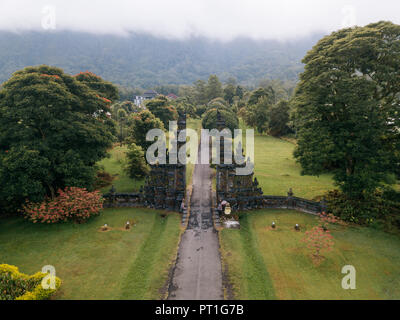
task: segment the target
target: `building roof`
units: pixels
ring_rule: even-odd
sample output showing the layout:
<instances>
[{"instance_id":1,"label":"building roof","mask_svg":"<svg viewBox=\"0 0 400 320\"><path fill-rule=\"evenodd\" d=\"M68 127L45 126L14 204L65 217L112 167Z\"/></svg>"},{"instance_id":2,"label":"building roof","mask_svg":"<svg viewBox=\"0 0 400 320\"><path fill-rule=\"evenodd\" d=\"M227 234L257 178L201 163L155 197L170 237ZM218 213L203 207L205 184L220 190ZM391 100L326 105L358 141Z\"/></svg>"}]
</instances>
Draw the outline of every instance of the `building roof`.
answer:
<instances>
[{"instance_id":1,"label":"building roof","mask_svg":"<svg viewBox=\"0 0 400 320\"><path fill-rule=\"evenodd\" d=\"M176 94L171 93L167 95L168 98L172 99L176 99L179 97L175 95Z\"/></svg>"}]
</instances>

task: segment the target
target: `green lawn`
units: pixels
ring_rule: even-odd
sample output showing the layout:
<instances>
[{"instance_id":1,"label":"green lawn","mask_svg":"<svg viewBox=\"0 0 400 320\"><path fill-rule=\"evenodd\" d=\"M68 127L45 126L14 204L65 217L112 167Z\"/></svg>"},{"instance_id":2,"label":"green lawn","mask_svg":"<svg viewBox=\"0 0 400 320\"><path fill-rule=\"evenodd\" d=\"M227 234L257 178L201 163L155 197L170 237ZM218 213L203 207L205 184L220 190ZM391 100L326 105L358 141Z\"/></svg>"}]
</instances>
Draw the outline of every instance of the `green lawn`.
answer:
<instances>
[{"instance_id":1,"label":"green lawn","mask_svg":"<svg viewBox=\"0 0 400 320\"><path fill-rule=\"evenodd\" d=\"M117 192L121 193L125 193L137 191L140 189L140 186L144 185L144 180L133 180L124 172L123 168L126 158L127 146L114 146L114 148L109 152L110 156L109 158L106 158L99 162L98 164L103 167L105 171L112 175L114 179L112 183L116 189ZM106 193L110 190L111 186L108 186L101 189L101 193Z\"/></svg>"},{"instance_id":2,"label":"green lawn","mask_svg":"<svg viewBox=\"0 0 400 320\"><path fill-rule=\"evenodd\" d=\"M304 236L304 232L317 224L318 218L312 215L286 210L260 210L242 216L241 221L242 228L238 230L223 229L220 233L221 252L236 299L396 299L400 299L400 237L369 228L354 226L334 226L331 231L335 241L334 250L326 254L326 260L318 267L314 266L305 245L301 240ZM341 268L346 265L353 265L356 269L356 290L344 290L341 286L342 279L345 275L341 274ZM278 228L274 231L269 228L273 220L277 223ZM301 227L301 232L295 232L293 227L297 222Z\"/></svg>"},{"instance_id":3,"label":"green lawn","mask_svg":"<svg viewBox=\"0 0 400 320\"><path fill-rule=\"evenodd\" d=\"M263 134L259 134L255 131L255 143L254 147L255 157L255 174L263 190L265 195L286 195L289 189L292 188L295 196L311 199L322 195L328 191L334 189L333 181L331 175L326 174L319 177L313 176L301 176L301 166L295 160L293 156L293 152L295 148L295 144L288 141ZM248 128L242 119L240 119L240 127L243 131L243 148L246 149L246 145L245 130Z\"/></svg>"},{"instance_id":4,"label":"green lawn","mask_svg":"<svg viewBox=\"0 0 400 320\"><path fill-rule=\"evenodd\" d=\"M18 266L21 272L32 274L41 270L44 265L52 265L56 268L57 276L61 278L63 282L62 286L55 299L159 299L164 297L168 274L171 265L175 258L180 237L180 218L178 214L170 213L163 219L156 210L124 208L125 209L106 209L100 216L96 217L81 225L71 223L52 225L33 224L20 218L10 218L0 220L0 264L4 263ZM138 222L136 226L127 231L123 228L127 220ZM99 231L101 226L106 223L111 227L111 231L103 232Z\"/></svg>"},{"instance_id":5,"label":"green lawn","mask_svg":"<svg viewBox=\"0 0 400 320\"><path fill-rule=\"evenodd\" d=\"M319 177L311 176L301 176L301 166L294 161L293 154L295 145L287 141L269 136L261 135L255 135L255 174L265 194L270 195L286 195L289 188L292 188L295 196L311 199L317 196L322 195L328 191L334 189L333 182L331 176L326 174Z\"/></svg>"}]
</instances>

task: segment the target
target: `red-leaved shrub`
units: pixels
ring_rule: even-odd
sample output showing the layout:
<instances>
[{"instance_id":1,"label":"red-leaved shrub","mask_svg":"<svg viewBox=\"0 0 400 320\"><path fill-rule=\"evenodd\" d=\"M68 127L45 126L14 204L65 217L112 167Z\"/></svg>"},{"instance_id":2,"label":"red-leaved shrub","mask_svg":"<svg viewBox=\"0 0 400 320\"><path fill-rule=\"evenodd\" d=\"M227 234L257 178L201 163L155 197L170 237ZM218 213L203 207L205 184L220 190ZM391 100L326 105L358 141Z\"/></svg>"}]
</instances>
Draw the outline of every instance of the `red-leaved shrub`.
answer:
<instances>
[{"instance_id":1,"label":"red-leaved shrub","mask_svg":"<svg viewBox=\"0 0 400 320\"><path fill-rule=\"evenodd\" d=\"M325 257L321 254L325 251L331 251L334 245L333 238L329 231L325 231L322 227L318 226L305 233L305 238L301 241L305 242L312 255L312 259L314 263L318 265Z\"/></svg>"},{"instance_id":2,"label":"red-leaved shrub","mask_svg":"<svg viewBox=\"0 0 400 320\"><path fill-rule=\"evenodd\" d=\"M98 191L90 192L83 188L73 187L68 187L63 190L58 190L58 195L53 199L47 199L41 203L33 203L29 202L23 206L23 211L26 217L33 222L46 223L53 223L69 221L80 223L84 222L92 216L99 214L103 207L103 201L102 197Z\"/></svg>"}]
</instances>

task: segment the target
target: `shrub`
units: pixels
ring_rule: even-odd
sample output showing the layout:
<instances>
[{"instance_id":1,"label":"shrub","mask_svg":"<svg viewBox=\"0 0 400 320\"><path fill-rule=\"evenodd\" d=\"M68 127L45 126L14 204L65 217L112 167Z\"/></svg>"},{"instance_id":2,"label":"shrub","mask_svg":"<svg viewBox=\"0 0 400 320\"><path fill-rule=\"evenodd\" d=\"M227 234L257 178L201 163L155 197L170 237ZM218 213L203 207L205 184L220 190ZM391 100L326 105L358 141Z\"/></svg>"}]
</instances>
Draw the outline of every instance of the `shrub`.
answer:
<instances>
[{"instance_id":1,"label":"shrub","mask_svg":"<svg viewBox=\"0 0 400 320\"><path fill-rule=\"evenodd\" d=\"M55 223L70 220L81 224L92 216L98 215L102 207L103 199L98 191L90 192L83 188L72 187L68 187L64 190L58 190L58 196L53 199L47 199L41 203L31 203L29 202L23 206L23 211L26 217L33 222L48 223Z\"/></svg>"},{"instance_id":2,"label":"shrub","mask_svg":"<svg viewBox=\"0 0 400 320\"><path fill-rule=\"evenodd\" d=\"M30 276L19 272L17 267L5 264L0 264L0 300L44 300L48 299L57 291L61 284L61 280L57 277L55 279L55 289L44 289L42 286L42 280L48 274L40 272Z\"/></svg>"},{"instance_id":3,"label":"shrub","mask_svg":"<svg viewBox=\"0 0 400 320\"><path fill-rule=\"evenodd\" d=\"M100 189L107 186L111 185L111 184L114 179L114 177L110 174L107 172L103 171L99 171L97 174L96 179L94 185L94 189Z\"/></svg>"},{"instance_id":4,"label":"shrub","mask_svg":"<svg viewBox=\"0 0 400 320\"><path fill-rule=\"evenodd\" d=\"M310 230L311 231L306 231L304 239L302 241L306 243L308 248L311 252L313 261L315 264L319 264L325 257L321 254L325 251L329 251L333 249L334 244L332 236L328 230L324 230L321 226L317 226Z\"/></svg>"},{"instance_id":5,"label":"shrub","mask_svg":"<svg viewBox=\"0 0 400 320\"><path fill-rule=\"evenodd\" d=\"M336 216L331 213L327 213L323 212L318 215L320 217L321 221L321 227L325 230L327 230L330 223L331 224L338 224L345 225L345 224L340 218Z\"/></svg>"},{"instance_id":6,"label":"shrub","mask_svg":"<svg viewBox=\"0 0 400 320\"><path fill-rule=\"evenodd\" d=\"M354 199L347 196L343 193L337 190L328 193L326 197L329 212L339 217L345 221L367 225L374 224L378 221L386 225L387 229L393 226L400 228L400 203L398 193L392 190L377 190L375 193L367 195L360 199Z\"/></svg>"}]
</instances>

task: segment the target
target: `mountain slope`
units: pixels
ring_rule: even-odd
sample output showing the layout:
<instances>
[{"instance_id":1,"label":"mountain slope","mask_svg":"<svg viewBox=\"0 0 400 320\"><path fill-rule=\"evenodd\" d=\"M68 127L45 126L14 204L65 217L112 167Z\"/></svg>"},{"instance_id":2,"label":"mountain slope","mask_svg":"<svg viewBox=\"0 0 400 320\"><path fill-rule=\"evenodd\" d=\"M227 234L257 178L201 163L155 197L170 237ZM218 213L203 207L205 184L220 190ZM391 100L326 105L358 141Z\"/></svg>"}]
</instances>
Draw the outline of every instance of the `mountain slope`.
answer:
<instances>
[{"instance_id":1,"label":"mountain slope","mask_svg":"<svg viewBox=\"0 0 400 320\"><path fill-rule=\"evenodd\" d=\"M247 39L239 39L225 43L199 38L193 38L185 41L161 39L152 36L141 34L132 34L127 37L123 37L107 35L97 35L75 32L26 32L19 34L7 32L0 32L0 82L7 80L13 72L29 65L47 64L57 66L72 74L82 71L89 70L101 76L110 81L123 85L135 87L146 87L162 84L189 84L198 79L206 79L211 74L217 74L223 81L233 75L240 82L244 84L255 84L259 79L266 78L288 80L296 80L303 67L300 61L317 40L318 36L296 40L291 42L265 41L255 41Z\"/></svg>"}]
</instances>

